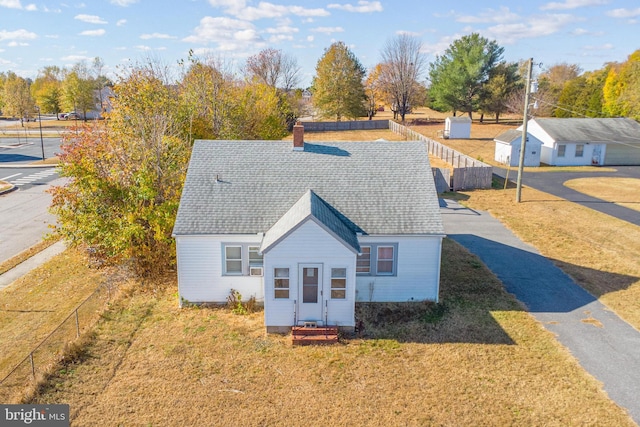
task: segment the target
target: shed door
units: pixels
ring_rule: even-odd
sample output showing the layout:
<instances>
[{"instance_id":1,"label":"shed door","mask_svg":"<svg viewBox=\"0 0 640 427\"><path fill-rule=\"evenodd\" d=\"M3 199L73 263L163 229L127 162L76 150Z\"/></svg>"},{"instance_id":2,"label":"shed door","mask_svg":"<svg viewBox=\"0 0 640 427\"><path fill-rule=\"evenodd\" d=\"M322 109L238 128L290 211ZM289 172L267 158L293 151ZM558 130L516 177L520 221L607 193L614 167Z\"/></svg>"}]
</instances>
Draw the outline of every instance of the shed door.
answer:
<instances>
[{"instance_id":1,"label":"shed door","mask_svg":"<svg viewBox=\"0 0 640 427\"><path fill-rule=\"evenodd\" d=\"M603 165L640 165L640 146L636 145L620 144L607 144L604 161Z\"/></svg>"},{"instance_id":2,"label":"shed door","mask_svg":"<svg viewBox=\"0 0 640 427\"><path fill-rule=\"evenodd\" d=\"M322 322L323 293L322 278L322 264L300 264L298 278L298 322L311 321Z\"/></svg>"}]
</instances>

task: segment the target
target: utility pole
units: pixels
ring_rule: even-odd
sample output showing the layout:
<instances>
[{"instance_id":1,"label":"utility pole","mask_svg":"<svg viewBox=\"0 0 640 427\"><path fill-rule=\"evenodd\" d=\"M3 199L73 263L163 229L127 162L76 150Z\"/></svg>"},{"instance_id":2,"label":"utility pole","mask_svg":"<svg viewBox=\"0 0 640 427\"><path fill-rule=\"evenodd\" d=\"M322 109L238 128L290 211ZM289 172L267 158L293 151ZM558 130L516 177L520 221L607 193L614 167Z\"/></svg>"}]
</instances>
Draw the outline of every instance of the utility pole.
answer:
<instances>
[{"instance_id":1,"label":"utility pole","mask_svg":"<svg viewBox=\"0 0 640 427\"><path fill-rule=\"evenodd\" d=\"M516 194L516 202L521 203L521 196L522 178L525 156L526 151L527 131L528 118L529 100L531 91L533 58L530 58L528 62L524 108L521 147L519 159Z\"/></svg>"}]
</instances>

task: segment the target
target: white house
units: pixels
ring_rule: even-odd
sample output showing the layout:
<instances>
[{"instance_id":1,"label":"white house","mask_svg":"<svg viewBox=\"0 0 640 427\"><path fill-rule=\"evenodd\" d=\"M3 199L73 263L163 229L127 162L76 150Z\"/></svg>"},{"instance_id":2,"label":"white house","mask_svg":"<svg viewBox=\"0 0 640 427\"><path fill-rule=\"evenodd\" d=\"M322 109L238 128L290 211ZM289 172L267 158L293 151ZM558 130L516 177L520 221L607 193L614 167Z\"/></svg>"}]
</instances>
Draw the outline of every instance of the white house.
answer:
<instances>
[{"instance_id":1,"label":"white house","mask_svg":"<svg viewBox=\"0 0 640 427\"><path fill-rule=\"evenodd\" d=\"M495 144L495 160L506 165L514 167L519 165L522 139L522 130L510 129L494 138ZM536 167L540 166L542 142L534 136L527 132L527 139L525 149L524 166Z\"/></svg>"},{"instance_id":2,"label":"white house","mask_svg":"<svg viewBox=\"0 0 640 427\"><path fill-rule=\"evenodd\" d=\"M354 308L357 301L388 302L438 300L441 248L444 233L436 191L425 145L421 142L354 142L304 143L302 126L294 126L294 143L281 141L195 141L173 234L177 243L178 287L181 303L224 303L233 288L246 298L253 296L264 305L265 326L268 332L283 332L298 324L309 321L349 329L355 327Z\"/></svg>"},{"instance_id":3,"label":"white house","mask_svg":"<svg viewBox=\"0 0 640 427\"><path fill-rule=\"evenodd\" d=\"M528 121L528 133L543 142L540 161L546 164L559 166L578 165L640 165L640 124L634 120L626 118L536 118Z\"/></svg>"},{"instance_id":4,"label":"white house","mask_svg":"<svg viewBox=\"0 0 640 427\"><path fill-rule=\"evenodd\" d=\"M447 117L445 120L444 138L453 139L470 139L472 120L467 116L459 117Z\"/></svg>"}]
</instances>

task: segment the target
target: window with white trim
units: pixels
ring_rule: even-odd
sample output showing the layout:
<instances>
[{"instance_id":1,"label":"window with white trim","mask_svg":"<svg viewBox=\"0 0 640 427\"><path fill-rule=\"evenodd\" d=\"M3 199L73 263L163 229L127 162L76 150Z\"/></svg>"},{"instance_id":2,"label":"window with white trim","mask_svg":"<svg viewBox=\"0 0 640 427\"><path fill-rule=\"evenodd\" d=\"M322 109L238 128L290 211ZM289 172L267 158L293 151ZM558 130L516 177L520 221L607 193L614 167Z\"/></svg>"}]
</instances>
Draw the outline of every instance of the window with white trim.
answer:
<instances>
[{"instance_id":1,"label":"window with white trim","mask_svg":"<svg viewBox=\"0 0 640 427\"><path fill-rule=\"evenodd\" d=\"M230 246L225 246L225 274L232 275L242 275L242 246Z\"/></svg>"},{"instance_id":2,"label":"window with white trim","mask_svg":"<svg viewBox=\"0 0 640 427\"><path fill-rule=\"evenodd\" d=\"M566 145L562 144L558 145L558 150L557 157L565 157L566 149Z\"/></svg>"},{"instance_id":3,"label":"window with white trim","mask_svg":"<svg viewBox=\"0 0 640 427\"><path fill-rule=\"evenodd\" d=\"M260 248L258 244L223 243L222 247L223 258L223 275L262 275L261 271L263 264L263 257L259 250Z\"/></svg>"},{"instance_id":4,"label":"window with white trim","mask_svg":"<svg viewBox=\"0 0 640 427\"><path fill-rule=\"evenodd\" d=\"M289 275L289 268L283 268L276 267L274 270L274 299L288 299L289 297L290 280Z\"/></svg>"},{"instance_id":5,"label":"window with white trim","mask_svg":"<svg viewBox=\"0 0 640 427\"><path fill-rule=\"evenodd\" d=\"M373 243L366 245L361 245L361 255L357 255L356 268L356 274L360 276L393 276L397 275L397 263L398 243Z\"/></svg>"},{"instance_id":6,"label":"window with white trim","mask_svg":"<svg viewBox=\"0 0 640 427\"><path fill-rule=\"evenodd\" d=\"M346 299L346 268L331 268L331 299Z\"/></svg>"},{"instance_id":7,"label":"window with white trim","mask_svg":"<svg viewBox=\"0 0 640 427\"><path fill-rule=\"evenodd\" d=\"M392 275L394 271L394 252L395 254L394 246L378 246L377 251L377 275Z\"/></svg>"},{"instance_id":8,"label":"window with white trim","mask_svg":"<svg viewBox=\"0 0 640 427\"><path fill-rule=\"evenodd\" d=\"M361 246L361 254L357 256L356 267L356 272L364 274L370 274L371 260L371 246Z\"/></svg>"},{"instance_id":9,"label":"window with white trim","mask_svg":"<svg viewBox=\"0 0 640 427\"><path fill-rule=\"evenodd\" d=\"M583 157L584 153L584 145L582 144L577 144L576 146L575 157Z\"/></svg>"}]
</instances>

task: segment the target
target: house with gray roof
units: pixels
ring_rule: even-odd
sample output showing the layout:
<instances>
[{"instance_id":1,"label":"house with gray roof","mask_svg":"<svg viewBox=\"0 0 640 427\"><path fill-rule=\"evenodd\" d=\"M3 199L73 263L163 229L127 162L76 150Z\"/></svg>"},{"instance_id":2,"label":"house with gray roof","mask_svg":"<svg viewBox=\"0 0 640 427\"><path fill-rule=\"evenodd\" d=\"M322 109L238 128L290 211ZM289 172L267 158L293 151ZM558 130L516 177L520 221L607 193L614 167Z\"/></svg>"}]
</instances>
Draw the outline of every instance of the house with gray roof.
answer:
<instances>
[{"instance_id":1,"label":"house with gray roof","mask_svg":"<svg viewBox=\"0 0 640 427\"><path fill-rule=\"evenodd\" d=\"M355 326L355 303L360 302L438 301L441 251L444 232L435 185L424 142L346 142L304 143L302 126L294 126L294 143L283 141L195 141L173 233L176 241L180 301L194 303L224 303L233 289L264 304L265 325L268 332L285 332L293 326L307 322L350 329Z\"/></svg>"},{"instance_id":2,"label":"house with gray roof","mask_svg":"<svg viewBox=\"0 0 640 427\"><path fill-rule=\"evenodd\" d=\"M535 118L528 121L528 133L542 142L541 162L549 165L564 166L595 165L640 165L640 124L633 119L625 118Z\"/></svg>"},{"instance_id":3,"label":"house with gray roof","mask_svg":"<svg viewBox=\"0 0 640 427\"><path fill-rule=\"evenodd\" d=\"M494 159L503 164L513 167L518 166L519 162L522 142L522 130L511 129L506 131L494 138L495 146L495 154ZM540 166L541 152L542 142L537 138L528 132L525 148L524 166L531 167L536 167Z\"/></svg>"}]
</instances>

